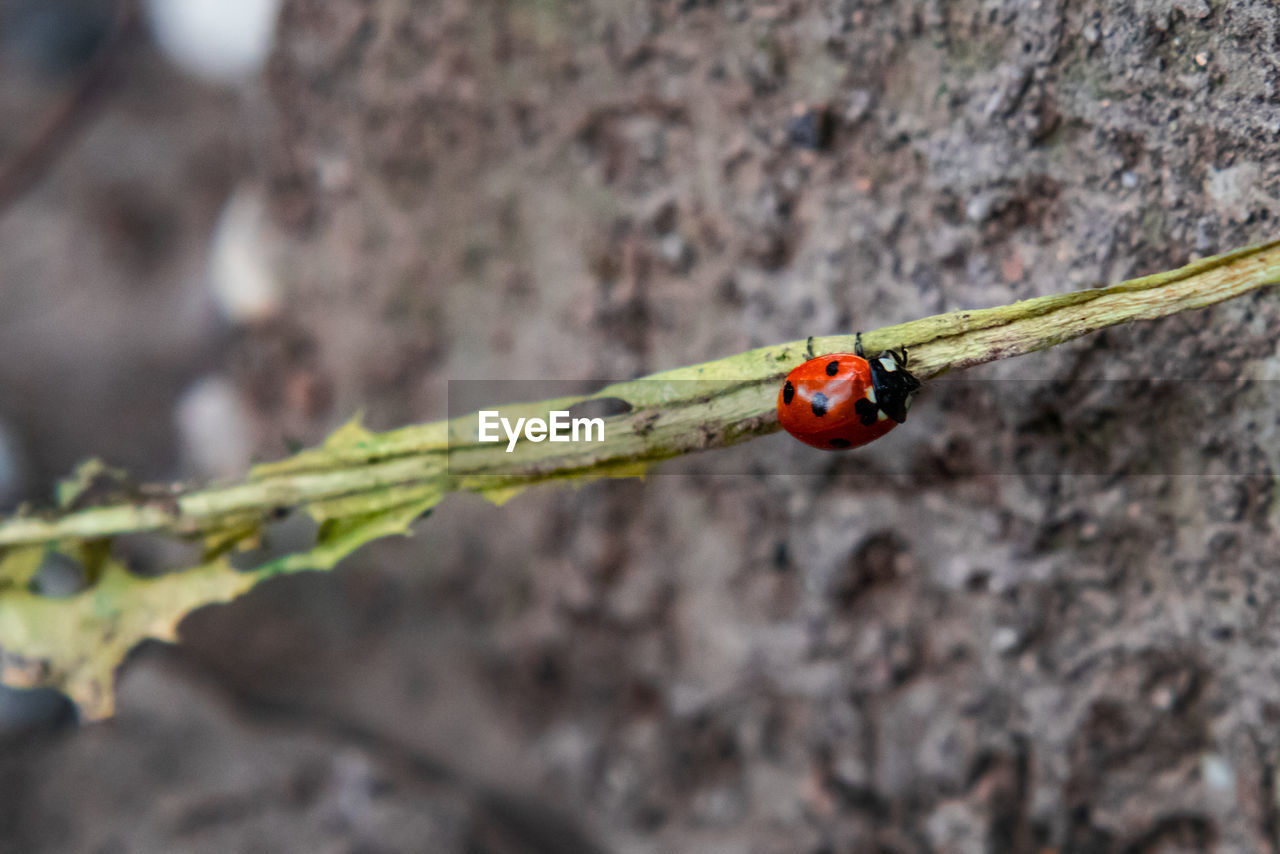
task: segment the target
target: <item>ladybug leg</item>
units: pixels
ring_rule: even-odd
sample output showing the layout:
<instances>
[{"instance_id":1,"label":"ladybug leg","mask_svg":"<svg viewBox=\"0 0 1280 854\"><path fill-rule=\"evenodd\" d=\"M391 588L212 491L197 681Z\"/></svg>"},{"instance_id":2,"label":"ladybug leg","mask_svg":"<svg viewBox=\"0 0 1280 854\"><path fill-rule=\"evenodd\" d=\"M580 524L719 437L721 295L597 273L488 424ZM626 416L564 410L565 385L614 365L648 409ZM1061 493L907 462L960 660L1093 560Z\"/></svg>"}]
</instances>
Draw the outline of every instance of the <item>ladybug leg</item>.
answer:
<instances>
[{"instance_id":1,"label":"ladybug leg","mask_svg":"<svg viewBox=\"0 0 1280 854\"><path fill-rule=\"evenodd\" d=\"M865 358L865 355L862 343L862 332L857 332L855 336L855 354L861 358Z\"/></svg>"},{"instance_id":2,"label":"ladybug leg","mask_svg":"<svg viewBox=\"0 0 1280 854\"><path fill-rule=\"evenodd\" d=\"M807 358L811 359L815 358L815 354L813 348L813 336L808 336L806 343L806 348Z\"/></svg>"}]
</instances>

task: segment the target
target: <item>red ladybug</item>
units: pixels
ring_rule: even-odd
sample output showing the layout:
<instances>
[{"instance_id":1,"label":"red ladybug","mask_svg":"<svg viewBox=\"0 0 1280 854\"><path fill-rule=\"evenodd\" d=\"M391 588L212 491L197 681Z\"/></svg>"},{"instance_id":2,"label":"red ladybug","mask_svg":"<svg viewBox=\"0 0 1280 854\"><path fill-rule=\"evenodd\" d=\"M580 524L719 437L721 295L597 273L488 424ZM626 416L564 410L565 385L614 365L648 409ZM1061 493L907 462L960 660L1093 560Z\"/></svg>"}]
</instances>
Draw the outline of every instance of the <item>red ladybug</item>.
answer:
<instances>
[{"instance_id":1,"label":"red ladybug","mask_svg":"<svg viewBox=\"0 0 1280 854\"><path fill-rule=\"evenodd\" d=\"M866 444L882 436L905 420L912 396L920 387L920 381L907 371L906 350L884 352L870 361L864 356L860 335L856 338L855 353L833 353L810 359L791 371L779 393L777 405L780 423L786 431L804 443L826 450L848 449Z\"/></svg>"}]
</instances>

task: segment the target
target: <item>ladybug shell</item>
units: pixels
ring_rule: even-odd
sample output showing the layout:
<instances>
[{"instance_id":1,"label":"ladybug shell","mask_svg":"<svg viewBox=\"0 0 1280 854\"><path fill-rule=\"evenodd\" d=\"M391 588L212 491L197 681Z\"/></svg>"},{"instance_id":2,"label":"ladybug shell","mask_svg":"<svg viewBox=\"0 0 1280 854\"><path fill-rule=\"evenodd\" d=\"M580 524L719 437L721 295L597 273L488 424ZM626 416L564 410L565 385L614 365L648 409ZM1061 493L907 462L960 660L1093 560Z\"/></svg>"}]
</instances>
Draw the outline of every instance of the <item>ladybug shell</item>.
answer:
<instances>
[{"instance_id":1,"label":"ladybug shell","mask_svg":"<svg viewBox=\"0 0 1280 854\"><path fill-rule=\"evenodd\" d=\"M866 444L886 434L898 424L877 405L872 368L867 359L852 353L831 353L804 362L789 373L779 393L777 405L780 423L787 432L806 444L826 450L841 450Z\"/></svg>"}]
</instances>

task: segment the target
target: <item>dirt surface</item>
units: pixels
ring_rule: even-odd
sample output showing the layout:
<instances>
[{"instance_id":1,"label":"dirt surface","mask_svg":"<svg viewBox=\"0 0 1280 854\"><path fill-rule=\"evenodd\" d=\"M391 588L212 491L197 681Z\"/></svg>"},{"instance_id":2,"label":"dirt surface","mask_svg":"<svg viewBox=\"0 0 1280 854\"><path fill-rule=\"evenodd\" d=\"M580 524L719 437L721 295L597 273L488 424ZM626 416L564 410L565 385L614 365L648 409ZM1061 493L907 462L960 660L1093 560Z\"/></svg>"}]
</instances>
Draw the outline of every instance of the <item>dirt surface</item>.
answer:
<instances>
[{"instance_id":1,"label":"dirt surface","mask_svg":"<svg viewBox=\"0 0 1280 854\"><path fill-rule=\"evenodd\" d=\"M501 508L455 496L406 539L364 549L333 574L285 579L187 619L179 648L145 647L121 671L120 714L108 724L11 736L0 762L0 849L27 852L825 852L1265 852L1280 849L1280 539L1275 520L1280 307L1270 292L1207 311L1116 330L929 385L903 428L863 451L822 455L781 435L666 465L652 478L528 492ZM33 495L82 457L99 455L149 478L183 475L171 414L184 387L208 372L228 378L250 404L258 458L321 438L361 407L375 429L443 416L451 379L621 379L807 335L832 334L1118 280L1273 236L1280 195L1280 15L1270 3L1197 0L705 3L296 1L286 4L277 50L259 83L231 95L185 81L141 44L88 135L0 223L0 417L21 440ZM236 185L262 188L286 308L274 321L238 326L219 319L202 277L218 206Z\"/></svg>"}]
</instances>

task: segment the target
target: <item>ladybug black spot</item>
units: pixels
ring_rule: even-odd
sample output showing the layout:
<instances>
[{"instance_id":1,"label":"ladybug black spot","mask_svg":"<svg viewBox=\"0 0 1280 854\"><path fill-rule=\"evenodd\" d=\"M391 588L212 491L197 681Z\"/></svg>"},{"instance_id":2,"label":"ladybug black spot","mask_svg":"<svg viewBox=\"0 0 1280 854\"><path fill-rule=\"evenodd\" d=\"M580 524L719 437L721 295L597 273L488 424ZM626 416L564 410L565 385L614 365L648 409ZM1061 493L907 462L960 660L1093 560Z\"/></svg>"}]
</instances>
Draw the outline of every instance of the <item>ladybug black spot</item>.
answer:
<instances>
[{"instance_id":1,"label":"ladybug black spot","mask_svg":"<svg viewBox=\"0 0 1280 854\"><path fill-rule=\"evenodd\" d=\"M841 438L834 438L829 441L829 444L832 448L843 449L851 447L852 443L848 440Z\"/></svg>"},{"instance_id":2,"label":"ladybug black spot","mask_svg":"<svg viewBox=\"0 0 1280 854\"><path fill-rule=\"evenodd\" d=\"M839 367L839 360L833 360L826 365L826 374L829 376L834 376L838 373Z\"/></svg>"},{"instance_id":3,"label":"ladybug black spot","mask_svg":"<svg viewBox=\"0 0 1280 854\"><path fill-rule=\"evenodd\" d=\"M818 392L813 395L811 402L812 411L815 416L821 418L828 412L828 399L825 394Z\"/></svg>"},{"instance_id":4,"label":"ladybug black spot","mask_svg":"<svg viewBox=\"0 0 1280 854\"><path fill-rule=\"evenodd\" d=\"M792 402L795 393L795 389L792 383L788 380L784 385L783 394L783 402L788 405Z\"/></svg>"},{"instance_id":5,"label":"ladybug black spot","mask_svg":"<svg viewBox=\"0 0 1280 854\"><path fill-rule=\"evenodd\" d=\"M865 426L869 426L875 423L878 417L879 411L875 404L865 398L861 398L855 404L855 411L860 417L861 423Z\"/></svg>"}]
</instances>

